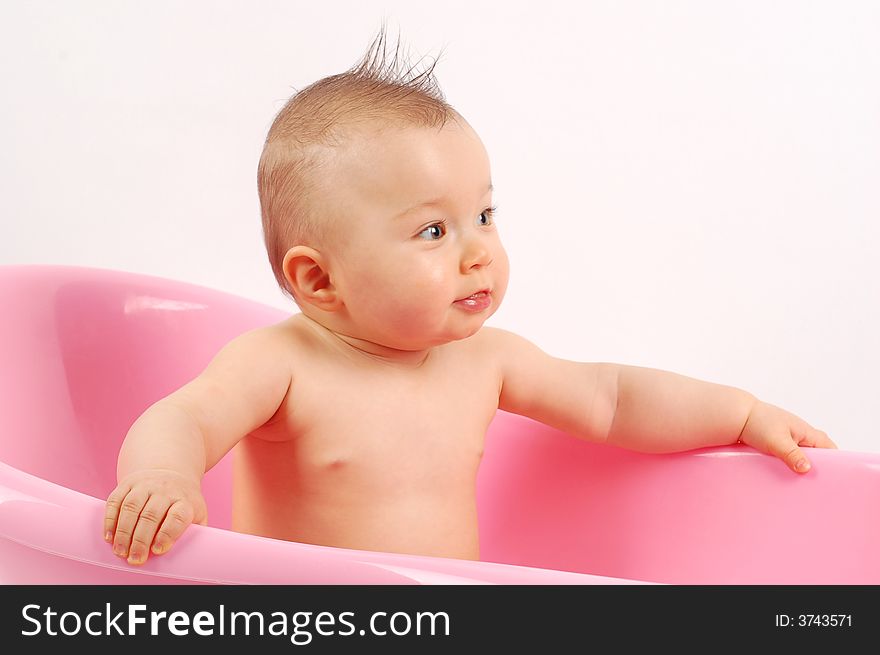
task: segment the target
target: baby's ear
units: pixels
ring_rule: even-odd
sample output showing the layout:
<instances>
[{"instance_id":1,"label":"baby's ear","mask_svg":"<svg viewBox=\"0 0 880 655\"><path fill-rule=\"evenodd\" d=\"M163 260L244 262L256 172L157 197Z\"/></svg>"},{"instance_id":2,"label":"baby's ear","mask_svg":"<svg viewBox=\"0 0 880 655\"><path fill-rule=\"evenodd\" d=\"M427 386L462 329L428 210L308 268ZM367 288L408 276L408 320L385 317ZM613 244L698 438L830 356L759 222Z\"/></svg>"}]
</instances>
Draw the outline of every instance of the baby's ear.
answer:
<instances>
[{"instance_id":1,"label":"baby's ear","mask_svg":"<svg viewBox=\"0 0 880 655\"><path fill-rule=\"evenodd\" d=\"M307 246L293 246L285 255L282 266L285 277L292 293L299 303L305 302L325 311L334 311L341 306L341 300L327 270L326 262L320 252Z\"/></svg>"}]
</instances>

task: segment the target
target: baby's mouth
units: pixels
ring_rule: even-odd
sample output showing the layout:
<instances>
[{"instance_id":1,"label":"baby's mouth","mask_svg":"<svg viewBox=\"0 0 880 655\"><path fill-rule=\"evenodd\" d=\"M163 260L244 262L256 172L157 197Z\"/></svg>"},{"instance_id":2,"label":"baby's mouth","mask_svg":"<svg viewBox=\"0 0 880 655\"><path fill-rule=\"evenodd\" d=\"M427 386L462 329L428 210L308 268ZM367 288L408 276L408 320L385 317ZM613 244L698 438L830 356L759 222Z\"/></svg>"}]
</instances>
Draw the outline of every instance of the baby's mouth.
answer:
<instances>
[{"instance_id":1,"label":"baby's mouth","mask_svg":"<svg viewBox=\"0 0 880 655\"><path fill-rule=\"evenodd\" d=\"M473 300L482 298L489 295L490 291L488 289L484 289L474 293L467 297L456 300L456 302L462 302L466 300Z\"/></svg>"},{"instance_id":2,"label":"baby's mouth","mask_svg":"<svg viewBox=\"0 0 880 655\"><path fill-rule=\"evenodd\" d=\"M492 303L490 289L483 289L472 294L464 298L455 301L455 304L466 309L479 311L488 307Z\"/></svg>"}]
</instances>

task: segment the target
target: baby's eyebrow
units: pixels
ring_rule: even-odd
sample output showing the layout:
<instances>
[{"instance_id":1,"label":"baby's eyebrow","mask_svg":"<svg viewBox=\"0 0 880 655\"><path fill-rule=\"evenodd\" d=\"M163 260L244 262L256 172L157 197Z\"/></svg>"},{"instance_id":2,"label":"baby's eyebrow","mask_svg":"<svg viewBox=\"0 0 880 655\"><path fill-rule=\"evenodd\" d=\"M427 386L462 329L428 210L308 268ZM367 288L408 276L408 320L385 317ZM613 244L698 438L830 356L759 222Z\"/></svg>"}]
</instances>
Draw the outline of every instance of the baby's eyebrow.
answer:
<instances>
[{"instance_id":1,"label":"baby's eyebrow","mask_svg":"<svg viewBox=\"0 0 880 655\"><path fill-rule=\"evenodd\" d=\"M400 218L413 211L426 207L438 206L444 203L444 197L435 199L419 202L400 212L393 217L396 218ZM494 186L490 180L485 193L490 192L494 190Z\"/></svg>"}]
</instances>

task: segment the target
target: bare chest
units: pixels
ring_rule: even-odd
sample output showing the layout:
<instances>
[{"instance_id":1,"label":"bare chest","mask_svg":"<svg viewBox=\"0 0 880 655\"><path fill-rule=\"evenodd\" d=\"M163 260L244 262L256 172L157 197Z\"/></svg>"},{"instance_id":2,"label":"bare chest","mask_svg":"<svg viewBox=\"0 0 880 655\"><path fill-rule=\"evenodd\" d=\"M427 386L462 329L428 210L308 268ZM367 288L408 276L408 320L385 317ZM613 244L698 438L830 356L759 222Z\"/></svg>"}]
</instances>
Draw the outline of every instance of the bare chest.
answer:
<instances>
[{"instance_id":1,"label":"bare chest","mask_svg":"<svg viewBox=\"0 0 880 655\"><path fill-rule=\"evenodd\" d=\"M497 409L498 386L492 372L480 366L438 366L421 374L366 370L351 370L327 366L312 371L308 378L300 377L292 387L287 400L289 404L275 425L266 429L285 432L285 447L271 449L284 459L285 478L298 480L303 486L337 484L339 489L348 488L381 494L399 493L402 489L434 495L471 488L483 451L485 432Z\"/></svg>"}]
</instances>

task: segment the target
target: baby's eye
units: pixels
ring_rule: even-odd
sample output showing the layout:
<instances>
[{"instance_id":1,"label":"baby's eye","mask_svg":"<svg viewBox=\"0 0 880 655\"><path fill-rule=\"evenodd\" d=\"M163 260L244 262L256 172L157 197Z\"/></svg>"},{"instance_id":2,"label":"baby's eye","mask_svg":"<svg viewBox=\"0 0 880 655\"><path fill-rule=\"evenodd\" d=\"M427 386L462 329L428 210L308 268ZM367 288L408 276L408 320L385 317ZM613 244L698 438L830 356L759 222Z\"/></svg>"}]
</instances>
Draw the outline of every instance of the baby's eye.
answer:
<instances>
[{"instance_id":1,"label":"baby's eye","mask_svg":"<svg viewBox=\"0 0 880 655\"><path fill-rule=\"evenodd\" d=\"M433 224L425 228L418 236L426 240L437 240L443 237L446 232L446 226L443 222Z\"/></svg>"},{"instance_id":2,"label":"baby's eye","mask_svg":"<svg viewBox=\"0 0 880 655\"><path fill-rule=\"evenodd\" d=\"M496 211L496 207L493 206L484 210L479 216L477 220L479 226L488 226L494 224L494 215Z\"/></svg>"}]
</instances>

